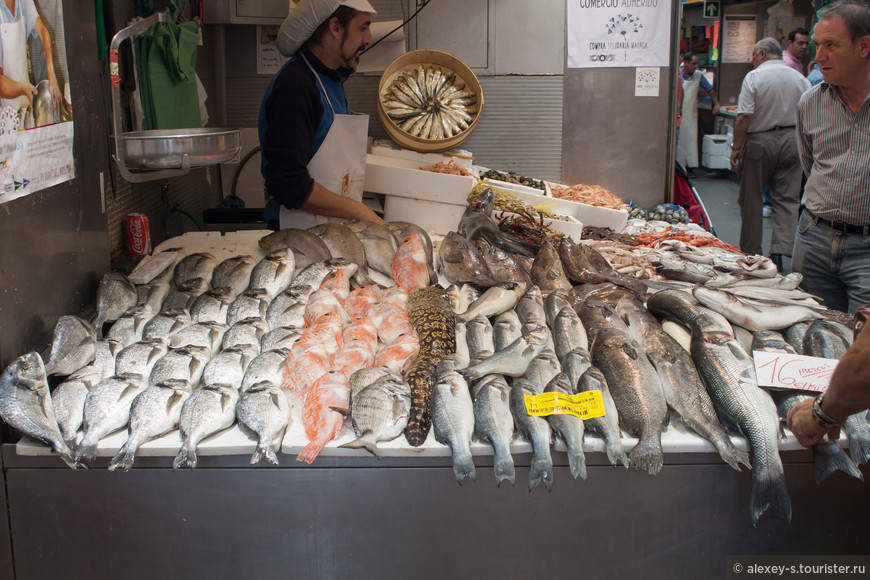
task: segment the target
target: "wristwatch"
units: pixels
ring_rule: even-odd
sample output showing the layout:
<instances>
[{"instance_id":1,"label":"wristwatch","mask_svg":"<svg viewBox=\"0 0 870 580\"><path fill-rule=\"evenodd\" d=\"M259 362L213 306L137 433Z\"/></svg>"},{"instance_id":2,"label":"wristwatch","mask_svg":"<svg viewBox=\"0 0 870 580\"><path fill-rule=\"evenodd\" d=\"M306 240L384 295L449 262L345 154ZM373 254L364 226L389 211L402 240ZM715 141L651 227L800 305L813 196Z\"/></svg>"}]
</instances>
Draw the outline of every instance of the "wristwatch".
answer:
<instances>
[{"instance_id":1,"label":"wristwatch","mask_svg":"<svg viewBox=\"0 0 870 580\"><path fill-rule=\"evenodd\" d=\"M812 406L812 417L815 423L827 430L841 427L845 420L838 420L833 418L824 412L821 407L825 392L823 392L816 397Z\"/></svg>"},{"instance_id":2,"label":"wristwatch","mask_svg":"<svg viewBox=\"0 0 870 580\"><path fill-rule=\"evenodd\" d=\"M742 145L738 146L736 146L732 143L730 146L732 150L737 150L742 149Z\"/></svg>"}]
</instances>

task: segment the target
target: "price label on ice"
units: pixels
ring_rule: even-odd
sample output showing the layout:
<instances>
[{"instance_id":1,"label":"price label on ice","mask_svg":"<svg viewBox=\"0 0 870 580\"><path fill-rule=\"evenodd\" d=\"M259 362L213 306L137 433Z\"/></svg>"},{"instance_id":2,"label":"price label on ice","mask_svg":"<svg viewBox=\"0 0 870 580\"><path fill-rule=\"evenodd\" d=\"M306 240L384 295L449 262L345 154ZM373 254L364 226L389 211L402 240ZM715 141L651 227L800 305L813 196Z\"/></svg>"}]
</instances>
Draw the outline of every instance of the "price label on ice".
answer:
<instances>
[{"instance_id":1,"label":"price label on ice","mask_svg":"<svg viewBox=\"0 0 870 580\"><path fill-rule=\"evenodd\" d=\"M815 392L822 392L826 390L838 361L834 360L808 356L762 351L754 351L753 355L757 378L759 386L766 387L803 390Z\"/></svg>"},{"instance_id":2,"label":"price label on ice","mask_svg":"<svg viewBox=\"0 0 870 580\"><path fill-rule=\"evenodd\" d=\"M526 409L530 416L546 416L556 414L571 414L584 420L606 415L602 396L599 391L589 391L572 395L556 392L549 392L536 395L524 394Z\"/></svg>"}]
</instances>

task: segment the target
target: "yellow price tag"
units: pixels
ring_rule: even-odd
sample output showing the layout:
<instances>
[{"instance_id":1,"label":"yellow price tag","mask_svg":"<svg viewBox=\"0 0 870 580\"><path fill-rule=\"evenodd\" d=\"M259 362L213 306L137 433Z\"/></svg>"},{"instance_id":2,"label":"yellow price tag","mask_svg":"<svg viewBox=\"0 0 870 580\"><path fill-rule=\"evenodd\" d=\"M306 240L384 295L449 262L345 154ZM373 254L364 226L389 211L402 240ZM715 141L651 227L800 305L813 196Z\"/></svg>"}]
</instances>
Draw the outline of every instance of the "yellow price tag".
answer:
<instances>
[{"instance_id":1,"label":"yellow price tag","mask_svg":"<svg viewBox=\"0 0 870 580\"><path fill-rule=\"evenodd\" d=\"M589 391L570 395L558 392L549 392L536 395L524 394L525 403L527 412L530 416L546 416L556 414L571 414L584 420L604 416L605 412L603 398L600 391Z\"/></svg>"}]
</instances>

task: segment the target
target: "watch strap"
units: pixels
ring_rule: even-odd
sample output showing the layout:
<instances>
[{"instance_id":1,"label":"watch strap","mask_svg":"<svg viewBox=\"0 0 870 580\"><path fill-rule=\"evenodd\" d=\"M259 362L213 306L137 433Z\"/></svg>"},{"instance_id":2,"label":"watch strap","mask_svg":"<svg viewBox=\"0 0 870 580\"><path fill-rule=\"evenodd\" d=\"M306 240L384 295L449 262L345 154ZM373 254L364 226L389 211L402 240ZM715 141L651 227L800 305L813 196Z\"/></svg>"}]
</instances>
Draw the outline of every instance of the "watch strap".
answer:
<instances>
[{"instance_id":1,"label":"watch strap","mask_svg":"<svg viewBox=\"0 0 870 580\"><path fill-rule=\"evenodd\" d=\"M812 418L818 425L826 429L832 429L840 427L845 421L834 419L823 411L821 406L825 393L823 392L814 399L812 407Z\"/></svg>"}]
</instances>

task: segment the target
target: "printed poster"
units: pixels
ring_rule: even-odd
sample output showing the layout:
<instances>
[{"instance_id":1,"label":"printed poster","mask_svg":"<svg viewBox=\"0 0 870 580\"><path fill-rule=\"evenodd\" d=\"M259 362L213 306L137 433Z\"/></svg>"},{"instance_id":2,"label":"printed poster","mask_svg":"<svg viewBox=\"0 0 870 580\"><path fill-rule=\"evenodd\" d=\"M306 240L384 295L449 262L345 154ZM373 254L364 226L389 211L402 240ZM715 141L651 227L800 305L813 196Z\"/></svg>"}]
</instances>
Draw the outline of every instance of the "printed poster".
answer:
<instances>
[{"instance_id":1,"label":"printed poster","mask_svg":"<svg viewBox=\"0 0 870 580\"><path fill-rule=\"evenodd\" d=\"M567 68L661 67L671 66L669 61L671 18L671 2L664 0L567 0Z\"/></svg>"},{"instance_id":2,"label":"printed poster","mask_svg":"<svg viewBox=\"0 0 870 580\"><path fill-rule=\"evenodd\" d=\"M0 2L0 11L6 32L0 38L2 72L5 79L6 92L0 91L0 204L67 181L75 177L73 154L73 123L61 0L16 0L14 14L8 10L7 2Z\"/></svg>"},{"instance_id":3,"label":"printed poster","mask_svg":"<svg viewBox=\"0 0 870 580\"><path fill-rule=\"evenodd\" d=\"M724 23L723 48L722 63L751 63L756 39L756 33L757 27L755 15L746 16L741 14L740 16L725 16Z\"/></svg>"}]
</instances>

